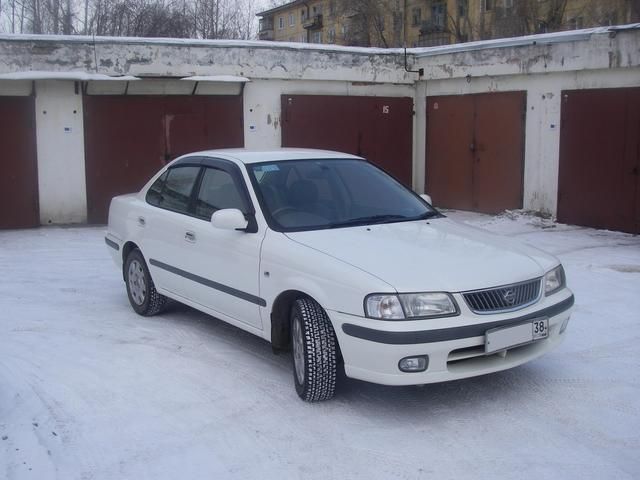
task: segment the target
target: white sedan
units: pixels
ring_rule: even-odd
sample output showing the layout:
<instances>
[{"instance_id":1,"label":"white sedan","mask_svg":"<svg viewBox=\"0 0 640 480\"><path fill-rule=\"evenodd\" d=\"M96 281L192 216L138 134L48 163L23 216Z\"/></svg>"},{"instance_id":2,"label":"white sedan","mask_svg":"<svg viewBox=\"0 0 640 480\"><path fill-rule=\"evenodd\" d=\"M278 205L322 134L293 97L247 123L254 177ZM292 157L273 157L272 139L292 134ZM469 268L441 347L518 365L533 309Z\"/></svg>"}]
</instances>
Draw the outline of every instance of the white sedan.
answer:
<instances>
[{"instance_id":1,"label":"white sedan","mask_svg":"<svg viewBox=\"0 0 640 480\"><path fill-rule=\"evenodd\" d=\"M122 272L132 308L141 315L158 314L169 297L271 341L275 350L292 350L294 381L298 395L305 401L327 400L334 395L337 369L342 365L348 377L386 385L412 385L452 380L509 369L533 359L561 343L575 298L566 285L564 271L557 258L533 248L449 220L419 196L364 159L347 154L315 150L285 149L273 151L220 150L194 153L177 159L158 172L139 193L113 198L105 241Z\"/></svg>"}]
</instances>

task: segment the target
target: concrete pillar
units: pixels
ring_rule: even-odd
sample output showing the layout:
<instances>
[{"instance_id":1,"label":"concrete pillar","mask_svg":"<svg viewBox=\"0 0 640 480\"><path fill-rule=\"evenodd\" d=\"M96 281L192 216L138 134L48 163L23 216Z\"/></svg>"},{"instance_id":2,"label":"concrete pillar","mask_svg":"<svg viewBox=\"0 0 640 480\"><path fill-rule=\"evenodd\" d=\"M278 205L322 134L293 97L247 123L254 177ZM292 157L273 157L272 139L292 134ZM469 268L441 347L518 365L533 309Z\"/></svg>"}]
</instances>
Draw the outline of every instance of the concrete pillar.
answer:
<instances>
[{"instance_id":1,"label":"concrete pillar","mask_svg":"<svg viewBox=\"0 0 640 480\"><path fill-rule=\"evenodd\" d=\"M39 197L40 203L40 219L42 224L82 223L87 221L86 181L85 176L83 115L82 93L79 85L72 81L43 80L36 82L36 132L37 144Z\"/></svg>"}]
</instances>

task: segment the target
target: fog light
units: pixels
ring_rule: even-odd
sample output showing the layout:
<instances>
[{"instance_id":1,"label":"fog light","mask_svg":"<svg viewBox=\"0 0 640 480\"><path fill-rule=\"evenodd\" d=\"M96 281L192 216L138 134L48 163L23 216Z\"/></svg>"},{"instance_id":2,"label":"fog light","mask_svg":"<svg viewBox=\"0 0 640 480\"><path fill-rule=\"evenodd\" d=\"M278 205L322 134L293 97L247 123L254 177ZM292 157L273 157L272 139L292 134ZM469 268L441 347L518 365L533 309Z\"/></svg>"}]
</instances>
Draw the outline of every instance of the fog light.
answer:
<instances>
[{"instance_id":1,"label":"fog light","mask_svg":"<svg viewBox=\"0 0 640 480\"><path fill-rule=\"evenodd\" d=\"M400 370L404 372L421 372L426 370L428 365L428 356L418 356L416 357L408 357L404 358L400 361L398 365Z\"/></svg>"},{"instance_id":2,"label":"fog light","mask_svg":"<svg viewBox=\"0 0 640 480\"><path fill-rule=\"evenodd\" d=\"M561 326L559 334L563 334L567 327L569 322L569 318L565 319Z\"/></svg>"}]
</instances>

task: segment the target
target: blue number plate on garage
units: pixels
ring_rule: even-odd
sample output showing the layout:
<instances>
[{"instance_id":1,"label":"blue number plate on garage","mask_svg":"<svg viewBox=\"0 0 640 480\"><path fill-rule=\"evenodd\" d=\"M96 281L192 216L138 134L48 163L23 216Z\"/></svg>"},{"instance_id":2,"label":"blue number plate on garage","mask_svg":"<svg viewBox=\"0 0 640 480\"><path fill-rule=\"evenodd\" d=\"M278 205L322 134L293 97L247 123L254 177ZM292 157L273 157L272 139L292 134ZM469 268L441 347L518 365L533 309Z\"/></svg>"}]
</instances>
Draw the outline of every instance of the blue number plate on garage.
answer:
<instances>
[{"instance_id":1,"label":"blue number plate on garage","mask_svg":"<svg viewBox=\"0 0 640 480\"><path fill-rule=\"evenodd\" d=\"M507 327L501 327L489 330L485 333L485 353L489 354L510 348L526 344L541 339L548 337L548 319L542 318L529 322Z\"/></svg>"}]
</instances>

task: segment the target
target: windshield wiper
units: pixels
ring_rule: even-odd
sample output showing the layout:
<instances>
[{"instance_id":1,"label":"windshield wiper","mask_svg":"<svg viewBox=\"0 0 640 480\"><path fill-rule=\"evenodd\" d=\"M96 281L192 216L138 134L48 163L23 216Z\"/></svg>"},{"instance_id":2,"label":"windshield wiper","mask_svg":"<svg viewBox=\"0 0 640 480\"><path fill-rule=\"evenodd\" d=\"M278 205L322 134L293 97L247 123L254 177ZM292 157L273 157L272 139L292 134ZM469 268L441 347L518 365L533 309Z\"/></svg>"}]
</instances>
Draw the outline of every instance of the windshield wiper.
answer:
<instances>
[{"instance_id":1,"label":"windshield wiper","mask_svg":"<svg viewBox=\"0 0 640 480\"><path fill-rule=\"evenodd\" d=\"M401 221L412 221L423 220L442 216L441 214L435 211L429 211L415 217L408 217L403 215L393 214L387 214L368 216L355 218L347 221L330 224L328 228L334 228L372 224L378 224L391 223Z\"/></svg>"},{"instance_id":2,"label":"windshield wiper","mask_svg":"<svg viewBox=\"0 0 640 480\"><path fill-rule=\"evenodd\" d=\"M434 211L429 211L415 218L414 220L423 220L438 217L442 217L443 215L438 212Z\"/></svg>"},{"instance_id":3,"label":"windshield wiper","mask_svg":"<svg viewBox=\"0 0 640 480\"><path fill-rule=\"evenodd\" d=\"M387 214L383 215L377 215L361 217L356 218L342 222L334 223L328 227L331 228L362 225L373 224L389 223L400 220L406 220L410 218L402 215L392 214Z\"/></svg>"}]
</instances>

